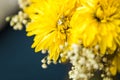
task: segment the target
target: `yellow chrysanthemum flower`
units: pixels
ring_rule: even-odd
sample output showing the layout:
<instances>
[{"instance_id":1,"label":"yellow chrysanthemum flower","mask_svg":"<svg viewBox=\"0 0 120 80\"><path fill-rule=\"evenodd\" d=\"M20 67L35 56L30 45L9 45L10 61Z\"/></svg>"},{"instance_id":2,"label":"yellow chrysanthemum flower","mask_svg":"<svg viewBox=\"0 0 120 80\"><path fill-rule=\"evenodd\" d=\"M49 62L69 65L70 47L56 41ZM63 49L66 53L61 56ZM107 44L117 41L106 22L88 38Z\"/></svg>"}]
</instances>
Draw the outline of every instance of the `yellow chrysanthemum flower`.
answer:
<instances>
[{"instance_id":1,"label":"yellow chrysanthemum flower","mask_svg":"<svg viewBox=\"0 0 120 80\"><path fill-rule=\"evenodd\" d=\"M28 25L26 31L28 32L27 35L28 36L30 36L35 35L34 42L32 46L32 48L35 48L35 52L37 52L43 50L48 50L49 54L49 58L55 62L56 62L58 58L61 51L60 48L61 44L62 46L66 43L64 42L69 42L71 40L70 33L71 26L70 25L70 21L74 11L75 11L76 4L75 6L77 0L31 0L31 5L23 11L28 14L29 18L30 16L31 21Z\"/></svg>"},{"instance_id":2,"label":"yellow chrysanthemum flower","mask_svg":"<svg viewBox=\"0 0 120 80\"><path fill-rule=\"evenodd\" d=\"M86 47L95 46L93 45L99 44L101 53L104 54L106 51L108 49L112 51L111 53L116 50L117 45L120 45L120 0L87 0L90 2L86 2L88 1L86 0L82 3L83 6L77 9L77 10L73 16L71 20L70 24L74 29L72 31L73 33L71 34L76 34L73 39L80 38L78 39L82 40L83 45ZM75 22L77 23L74 23Z\"/></svg>"}]
</instances>

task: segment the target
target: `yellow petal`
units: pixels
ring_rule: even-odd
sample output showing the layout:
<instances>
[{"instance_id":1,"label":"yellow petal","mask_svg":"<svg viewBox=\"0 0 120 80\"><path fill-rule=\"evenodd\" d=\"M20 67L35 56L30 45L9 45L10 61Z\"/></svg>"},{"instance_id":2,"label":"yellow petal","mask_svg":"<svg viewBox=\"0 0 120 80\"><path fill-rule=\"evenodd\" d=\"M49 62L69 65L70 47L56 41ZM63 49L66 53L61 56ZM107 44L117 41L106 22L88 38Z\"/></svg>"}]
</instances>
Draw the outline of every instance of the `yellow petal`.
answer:
<instances>
[{"instance_id":1,"label":"yellow petal","mask_svg":"<svg viewBox=\"0 0 120 80\"><path fill-rule=\"evenodd\" d=\"M117 58L115 56L114 58L111 65L110 70L111 73L114 77L116 75L117 71Z\"/></svg>"}]
</instances>

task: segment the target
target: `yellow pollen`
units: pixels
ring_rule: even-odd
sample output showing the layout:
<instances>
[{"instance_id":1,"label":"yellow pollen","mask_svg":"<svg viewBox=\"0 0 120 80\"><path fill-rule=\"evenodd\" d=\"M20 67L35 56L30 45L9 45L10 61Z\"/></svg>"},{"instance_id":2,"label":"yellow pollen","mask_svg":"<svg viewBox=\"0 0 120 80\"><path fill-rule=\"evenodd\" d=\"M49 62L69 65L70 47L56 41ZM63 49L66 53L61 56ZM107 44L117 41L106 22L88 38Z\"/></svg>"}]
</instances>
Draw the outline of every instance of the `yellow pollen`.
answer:
<instances>
[{"instance_id":1,"label":"yellow pollen","mask_svg":"<svg viewBox=\"0 0 120 80\"><path fill-rule=\"evenodd\" d=\"M69 21L68 17L64 16L63 16L58 20L57 25L58 31L60 31L62 33L66 34L67 30L71 27L69 25Z\"/></svg>"}]
</instances>

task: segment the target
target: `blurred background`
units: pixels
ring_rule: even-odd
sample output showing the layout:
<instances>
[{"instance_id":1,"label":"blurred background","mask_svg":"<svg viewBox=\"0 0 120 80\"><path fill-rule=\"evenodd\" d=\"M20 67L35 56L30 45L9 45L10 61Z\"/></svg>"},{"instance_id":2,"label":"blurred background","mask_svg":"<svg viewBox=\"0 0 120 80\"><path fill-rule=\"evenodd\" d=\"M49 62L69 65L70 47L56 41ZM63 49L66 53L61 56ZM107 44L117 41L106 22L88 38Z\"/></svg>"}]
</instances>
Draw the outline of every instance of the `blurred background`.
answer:
<instances>
[{"instance_id":1,"label":"blurred background","mask_svg":"<svg viewBox=\"0 0 120 80\"><path fill-rule=\"evenodd\" d=\"M65 64L49 65L47 69L42 69L41 66L41 59L46 55L44 55L40 53L34 53L34 49L31 49L30 47L32 43L32 37L28 38L27 36L26 38L26 34L25 30L19 31L14 31L9 25L5 25L6 27L0 33L0 80L67 80L68 76L67 77L68 71L69 67L70 68L68 64L67 65Z\"/></svg>"},{"instance_id":2,"label":"blurred background","mask_svg":"<svg viewBox=\"0 0 120 80\"><path fill-rule=\"evenodd\" d=\"M47 67L49 68L45 69L42 69L41 66L41 59L45 57L46 56L40 53L34 53L34 49L30 49L32 48L30 47L33 41L32 42L33 38L31 37L27 37L26 34L25 29L21 30L23 31L17 31L13 30L9 23L6 23L5 18L5 17L13 15L18 12L18 5L17 1L19 0L0 0L0 80L67 80L68 76L68 70L70 69L69 64L61 64L53 65L53 64Z\"/></svg>"}]
</instances>

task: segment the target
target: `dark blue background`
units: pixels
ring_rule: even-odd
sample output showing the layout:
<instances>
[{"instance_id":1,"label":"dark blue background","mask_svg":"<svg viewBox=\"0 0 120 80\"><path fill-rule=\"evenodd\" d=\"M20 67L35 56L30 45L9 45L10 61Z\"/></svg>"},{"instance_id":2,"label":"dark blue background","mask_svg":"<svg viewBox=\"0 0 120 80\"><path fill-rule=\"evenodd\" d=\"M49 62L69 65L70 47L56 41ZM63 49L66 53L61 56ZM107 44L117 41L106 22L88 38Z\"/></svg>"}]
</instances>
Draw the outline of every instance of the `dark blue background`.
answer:
<instances>
[{"instance_id":1,"label":"dark blue background","mask_svg":"<svg viewBox=\"0 0 120 80\"><path fill-rule=\"evenodd\" d=\"M30 47L33 41L33 37L27 37L26 34L25 30L19 31L15 31L8 25L6 25L6 28L0 32L0 80L67 80L68 76L68 70L70 69L69 64L63 64L51 65L46 69L42 69L41 66L41 59L46 55L44 55L40 53L34 53L34 49L30 49L32 48Z\"/></svg>"}]
</instances>

